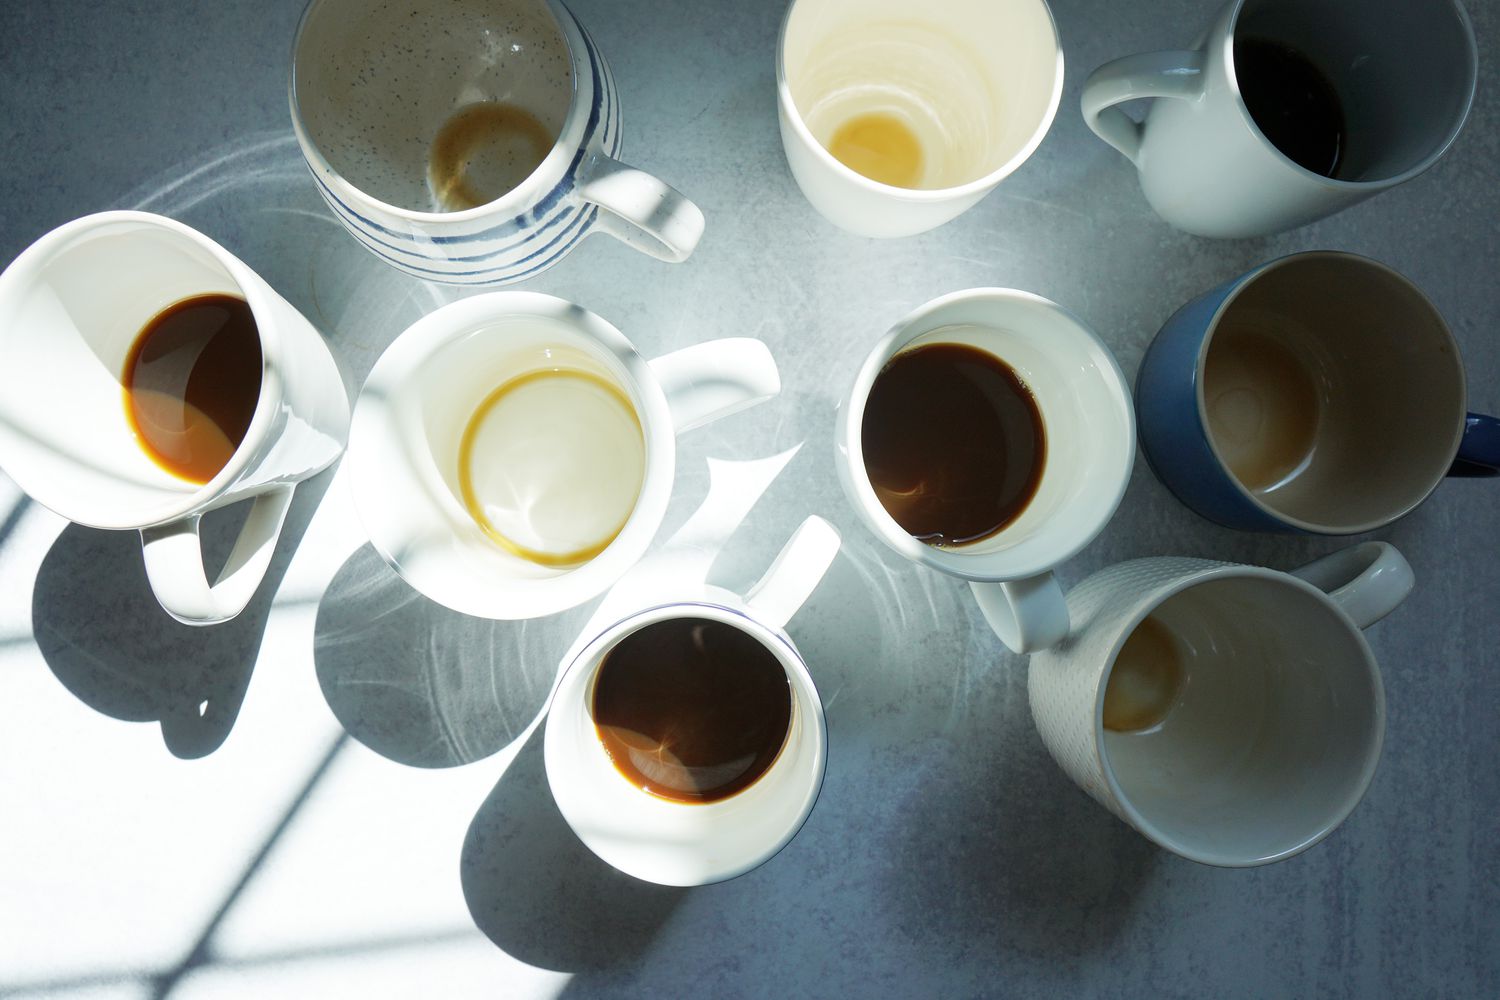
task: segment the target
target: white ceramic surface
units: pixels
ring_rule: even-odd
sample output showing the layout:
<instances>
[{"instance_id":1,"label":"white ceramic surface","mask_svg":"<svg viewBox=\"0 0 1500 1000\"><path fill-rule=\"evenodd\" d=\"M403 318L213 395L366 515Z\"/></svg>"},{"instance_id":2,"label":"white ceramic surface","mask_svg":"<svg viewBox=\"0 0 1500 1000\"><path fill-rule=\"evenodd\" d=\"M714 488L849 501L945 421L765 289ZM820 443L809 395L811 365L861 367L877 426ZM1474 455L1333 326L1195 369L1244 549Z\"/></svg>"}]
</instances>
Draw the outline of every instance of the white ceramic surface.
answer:
<instances>
[{"instance_id":1,"label":"white ceramic surface","mask_svg":"<svg viewBox=\"0 0 1500 1000\"><path fill-rule=\"evenodd\" d=\"M812 205L830 221L858 235L877 237L906 236L932 229L963 213L1023 163L1040 144L1056 113L1063 82L1063 58L1053 17L1044 0L945 0L916 7L898 0L792 0L783 22L777 53L778 112L783 145L793 177ZM837 160L825 146L839 126L852 117L869 112L893 113L919 136L926 164L920 188L893 187L867 178Z\"/></svg>"},{"instance_id":2,"label":"white ceramic surface","mask_svg":"<svg viewBox=\"0 0 1500 1000\"><path fill-rule=\"evenodd\" d=\"M1336 552L1290 573L1201 559L1149 558L1120 563L1092 575L1067 595L1073 628L1065 642L1032 658L1028 677L1032 713L1044 743L1065 772L1092 797L1152 841L1191 860L1228 867L1260 865L1296 855L1330 834L1356 806L1373 777L1383 739L1385 708L1379 669L1361 631L1395 609L1414 586L1411 567L1388 543L1368 542ZM1149 614L1167 626L1185 663L1186 684L1161 725L1138 733L1114 733L1103 726L1105 693L1112 668L1128 636Z\"/></svg>"},{"instance_id":3,"label":"white ceramic surface","mask_svg":"<svg viewBox=\"0 0 1500 1000\"><path fill-rule=\"evenodd\" d=\"M356 404L350 440L350 466L359 513L376 549L412 587L441 604L478 617L521 620L564 610L597 596L645 553L662 520L673 488L676 434L776 396L781 387L775 364L763 342L742 337L711 341L646 361L615 326L576 304L538 293L498 292L461 299L427 315L399 335L374 366ZM575 567L545 566L513 554L489 538L463 505L458 484L459 442L472 415L493 389L516 375L545 367L547 350L566 351L570 367L584 367L619 386L634 407L644 436L646 467L638 499L624 527L602 553Z\"/></svg>"},{"instance_id":4,"label":"white ceramic surface","mask_svg":"<svg viewBox=\"0 0 1500 1000\"><path fill-rule=\"evenodd\" d=\"M108 212L77 219L43 236L0 274L0 466L32 498L69 520L96 528L141 530L147 574L159 602L176 620L203 626L231 619L247 605L267 569L295 484L330 465L342 452L350 411L337 366L317 330L254 272L208 237L171 219L140 212ZM206 485L180 479L156 464L141 447L127 418L121 379L128 353L146 324L167 306L190 297L213 293L236 295L248 301L260 336L262 361L260 397L245 437L225 467ZM252 497L255 505L218 580L208 584L198 540L199 519L207 511Z\"/></svg>"},{"instance_id":5,"label":"white ceramic surface","mask_svg":"<svg viewBox=\"0 0 1500 1000\"><path fill-rule=\"evenodd\" d=\"M704 218L696 206L658 178L620 162L620 105L608 66L587 33L560 0L462 0L419 8L360 0L312 0L302 18L294 49L290 91L293 126L320 193L343 225L374 254L420 279L465 285L504 284L528 278L553 265L591 232L605 232L659 259L678 262L690 255L704 232ZM557 138L543 161L523 181L487 203L461 211L444 212L428 185L428 153L441 127L456 111L482 102L503 102L529 111Z\"/></svg>"},{"instance_id":6,"label":"white ceramic surface","mask_svg":"<svg viewBox=\"0 0 1500 1000\"><path fill-rule=\"evenodd\" d=\"M869 352L840 408L836 433L837 466L843 488L865 525L895 551L924 566L969 581L986 619L1009 648L1024 654L1060 641L1068 630L1066 606L1051 569L1075 555L1098 535L1117 509L1129 480L1135 454L1135 426L1129 391L1114 356L1093 331L1060 306L1034 294L1014 290L980 288L951 293L927 303L897 323ZM865 403L872 385L888 361L902 350L933 343L961 343L991 353L1009 365L1033 393L1043 418L1047 454L1040 484L1032 500L1016 520L988 539L954 548L937 548L909 536L881 505L866 473L861 439Z\"/></svg>"},{"instance_id":7,"label":"white ceramic surface","mask_svg":"<svg viewBox=\"0 0 1500 1000\"><path fill-rule=\"evenodd\" d=\"M1196 235L1231 238L1267 235L1304 225L1415 177L1436 162L1456 138L1469 112L1477 77L1477 48L1468 16L1456 0L1297 0L1230 0L1191 49L1128 56L1101 66L1085 82L1080 105L1089 126L1136 165L1147 202L1170 224ZM1276 149L1258 129L1243 100L1236 74L1235 41L1249 37L1272 40L1306 55L1327 78L1342 102L1346 129L1342 164L1335 179L1303 168ZM1117 105L1140 98L1156 98L1142 123L1129 117Z\"/></svg>"},{"instance_id":8,"label":"white ceramic surface","mask_svg":"<svg viewBox=\"0 0 1500 1000\"><path fill-rule=\"evenodd\" d=\"M743 598L712 586L674 603L638 611L594 637L565 670L548 711L544 748L548 784L564 818L587 847L615 868L646 881L678 886L702 885L735 877L767 861L792 839L810 814L822 784L827 756L827 735L822 703L805 662L784 627L813 591L839 551L840 537L829 523L813 515L802 524L755 587ZM787 740L771 767L750 786L726 798L703 804L672 802L641 790L619 773L603 748L591 715L593 682L603 658L621 638L653 622L685 617L721 621L752 635L773 652L785 670L793 700Z\"/></svg>"}]
</instances>

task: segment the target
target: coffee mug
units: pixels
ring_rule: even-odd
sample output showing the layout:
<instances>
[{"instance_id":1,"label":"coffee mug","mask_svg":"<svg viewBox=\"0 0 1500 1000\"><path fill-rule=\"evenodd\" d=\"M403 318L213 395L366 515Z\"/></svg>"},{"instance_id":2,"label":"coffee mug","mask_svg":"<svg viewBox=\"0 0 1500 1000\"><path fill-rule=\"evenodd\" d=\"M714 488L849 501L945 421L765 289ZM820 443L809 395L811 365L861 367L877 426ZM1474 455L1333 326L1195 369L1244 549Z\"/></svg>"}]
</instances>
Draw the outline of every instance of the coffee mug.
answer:
<instances>
[{"instance_id":1,"label":"coffee mug","mask_svg":"<svg viewBox=\"0 0 1500 1000\"><path fill-rule=\"evenodd\" d=\"M1465 374L1457 343L1433 304L1407 279L1381 263L1349 253L1312 251L1273 260L1185 304L1169 319L1148 348L1138 373L1136 403L1143 451L1156 474L1185 505L1218 524L1245 530L1351 534L1373 530L1396 520L1426 499L1446 475L1495 475L1500 469L1500 420L1466 412Z\"/></svg>"},{"instance_id":2,"label":"coffee mug","mask_svg":"<svg viewBox=\"0 0 1500 1000\"><path fill-rule=\"evenodd\" d=\"M332 464L342 452L349 421L348 401L336 363L316 329L251 269L205 235L168 218L123 210L82 217L57 228L26 249L0 276L0 467L36 502L86 527L140 531L148 580L163 609L185 625L210 625L231 619L247 605L266 572L296 484ZM153 459L127 410L126 371L142 332L167 309L198 296L224 295L247 303L259 344L260 360L248 377L259 382L258 395L239 443L207 483L183 478ZM244 499L253 503L225 567L211 586L207 579L198 536L201 515Z\"/></svg>"},{"instance_id":3,"label":"coffee mug","mask_svg":"<svg viewBox=\"0 0 1500 1000\"><path fill-rule=\"evenodd\" d=\"M1083 322L1053 302L1022 290L980 288L957 292L930 301L897 323L876 345L862 364L836 419L836 463L845 492L865 525L893 550L924 566L968 581L983 613L1001 640L1016 653L1027 653L1059 642L1068 631L1067 607L1052 570L1089 544L1109 521L1124 495L1134 460L1135 428L1128 387L1110 350ZM928 544L907 533L882 504L868 474L863 437L866 406L872 386L890 361L901 353L932 345L963 345L996 357L1014 371L1034 398L1046 438L1046 456L1033 496L1014 520L981 541L946 548ZM972 433L967 427L952 427L953 435ZM924 413L912 412L911 421L924 420Z\"/></svg>"},{"instance_id":4,"label":"coffee mug","mask_svg":"<svg viewBox=\"0 0 1500 1000\"><path fill-rule=\"evenodd\" d=\"M1056 113L1063 83L1063 60L1055 24L1045 0L1020 0L999 4L968 0L944 0L915 7L901 0L792 0L784 19L777 51L778 110L784 151L794 179L811 204L831 222L859 236L902 237L936 228L971 207L1024 162L1041 143Z\"/></svg>"},{"instance_id":5,"label":"coffee mug","mask_svg":"<svg viewBox=\"0 0 1500 1000\"><path fill-rule=\"evenodd\" d=\"M1196 862L1243 868L1282 860L1307 849L1332 832L1358 804L1374 775L1383 740L1385 709L1378 663L1361 632L1396 608L1413 587L1412 569L1388 543L1368 542L1329 555L1291 573L1202 559L1148 558L1121 563L1091 575L1068 594L1073 629L1065 642L1030 659L1029 701L1042 741L1068 776L1098 802L1156 844Z\"/></svg>"},{"instance_id":6,"label":"coffee mug","mask_svg":"<svg viewBox=\"0 0 1500 1000\"><path fill-rule=\"evenodd\" d=\"M802 827L818 796L825 770L827 735L822 703L803 658L784 629L817 585L839 550L839 535L826 521L809 516L784 547L758 584L744 598L713 586L679 601L638 611L598 633L564 669L548 710L544 744L547 778L560 812L583 843L602 860L636 878L665 885L693 886L726 880L751 870L774 856ZM625 639L649 627L683 620L727 626L750 638L773 657L784 673L791 700L785 738L770 765L751 783L726 797L698 803L675 801L651 793L626 778L607 751L596 722L596 690L602 664Z\"/></svg>"},{"instance_id":7,"label":"coffee mug","mask_svg":"<svg viewBox=\"0 0 1500 1000\"><path fill-rule=\"evenodd\" d=\"M374 254L415 277L454 284L498 284L524 280L553 265L592 232L605 232L662 261L686 260L701 238L705 222L699 208L656 177L620 162L621 134L619 102L610 70L588 34L560 0L463 0L405 5L373 5L362 0L311 0L296 34L289 101L296 135L319 191L344 226Z\"/></svg>"},{"instance_id":8,"label":"coffee mug","mask_svg":"<svg viewBox=\"0 0 1500 1000\"><path fill-rule=\"evenodd\" d=\"M1456 0L1230 0L1191 49L1128 56L1099 67L1085 82L1080 105L1089 127L1136 165L1144 194L1155 211L1175 227L1204 237L1249 237L1276 233L1307 224L1417 176L1435 163L1456 138L1469 112L1477 77L1477 47L1469 19ZM1117 105L1139 98L1156 98L1141 123L1129 117Z\"/></svg>"},{"instance_id":9,"label":"coffee mug","mask_svg":"<svg viewBox=\"0 0 1500 1000\"><path fill-rule=\"evenodd\" d=\"M674 481L675 435L773 397L781 390L775 363L763 342L742 337L711 341L646 361L616 327L579 305L538 293L494 292L452 302L420 319L397 338L373 367L355 406L348 458L357 510L376 550L412 587L449 608L486 619L526 619L565 610L601 594L645 553L665 514ZM576 373L580 391L533 398L505 396L508 414L491 405L499 393L550 372ZM501 417L514 432L487 446L481 413ZM493 500L479 476L486 461L491 471L511 478L494 486L506 496Z\"/></svg>"}]
</instances>

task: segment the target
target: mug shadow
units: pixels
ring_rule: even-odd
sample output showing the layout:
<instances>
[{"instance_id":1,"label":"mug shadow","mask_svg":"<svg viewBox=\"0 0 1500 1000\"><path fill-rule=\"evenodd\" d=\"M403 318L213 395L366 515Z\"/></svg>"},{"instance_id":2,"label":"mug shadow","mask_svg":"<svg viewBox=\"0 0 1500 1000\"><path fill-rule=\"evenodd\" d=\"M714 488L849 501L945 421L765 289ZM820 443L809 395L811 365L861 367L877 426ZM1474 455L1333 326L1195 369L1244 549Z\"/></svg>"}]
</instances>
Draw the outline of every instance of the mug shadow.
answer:
<instances>
[{"instance_id":1,"label":"mug shadow","mask_svg":"<svg viewBox=\"0 0 1500 1000\"><path fill-rule=\"evenodd\" d=\"M349 735L388 759L414 767L441 768L464 765L489 757L521 736L541 709L553 682L558 656L581 627L587 607L529 621L495 621L468 616L431 602L413 589L367 544L356 551L335 574L320 604L315 625L314 658L319 685L330 708Z\"/></svg>"},{"instance_id":2,"label":"mug shadow","mask_svg":"<svg viewBox=\"0 0 1500 1000\"><path fill-rule=\"evenodd\" d=\"M158 722L168 751L182 759L200 758L215 751L230 734L246 694L277 589L334 473L330 469L298 485L267 574L247 608L230 622L201 628L175 622L156 602L145 573L138 533L67 525L42 561L32 595L32 626L37 647L57 679L82 702L104 715L125 721ZM212 579L226 560L250 505L244 502L206 514L201 525L205 568Z\"/></svg>"},{"instance_id":3,"label":"mug shadow","mask_svg":"<svg viewBox=\"0 0 1500 1000\"><path fill-rule=\"evenodd\" d=\"M553 801L546 777L542 748L544 729L538 727L477 812L464 839L460 867L462 890L476 926L508 955L539 968L571 972L606 969L642 954L690 890L643 882L616 870L592 854L572 832Z\"/></svg>"}]
</instances>

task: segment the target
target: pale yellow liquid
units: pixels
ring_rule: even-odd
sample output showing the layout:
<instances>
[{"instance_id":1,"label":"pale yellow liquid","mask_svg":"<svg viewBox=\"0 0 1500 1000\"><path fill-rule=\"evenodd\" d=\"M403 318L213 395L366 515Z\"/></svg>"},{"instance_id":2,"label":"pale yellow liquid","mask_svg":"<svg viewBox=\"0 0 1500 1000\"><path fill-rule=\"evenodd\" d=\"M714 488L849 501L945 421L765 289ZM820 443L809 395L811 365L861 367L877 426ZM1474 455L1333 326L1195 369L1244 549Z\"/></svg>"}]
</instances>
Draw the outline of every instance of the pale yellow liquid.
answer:
<instances>
[{"instance_id":1,"label":"pale yellow liquid","mask_svg":"<svg viewBox=\"0 0 1500 1000\"><path fill-rule=\"evenodd\" d=\"M510 553L541 566L560 567L581 564L599 554L615 540L632 513L643 482L645 466L644 435L635 409L620 387L591 372L560 368L527 372L500 385L479 405L464 431L459 450L459 486L465 508L488 537Z\"/></svg>"},{"instance_id":2,"label":"pale yellow liquid","mask_svg":"<svg viewBox=\"0 0 1500 1000\"><path fill-rule=\"evenodd\" d=\"M1103 707L1103 724L1106 729L1118 732L1139 732L1160 725L1177 702L1185 682L1185 673L1175 639L1170 631L1156 619L1148 617L1139 624L1127 639L1116 658L1107 684Z\"/></svg>"},{"instance_id":3,"label":"pale yellow liquid","mask_svg":"<svg viewBox=\"0 0 1500 1000\"><path fill-rule=\"evenodd\" d=\"M924 163L923 152L917 136L901 119L889 113L874 112L859 115L845 122L836 130L827 147L830 153L847 167L876 182L897 187L916 188L922 176Z\"/></svg>"}]
</instances>

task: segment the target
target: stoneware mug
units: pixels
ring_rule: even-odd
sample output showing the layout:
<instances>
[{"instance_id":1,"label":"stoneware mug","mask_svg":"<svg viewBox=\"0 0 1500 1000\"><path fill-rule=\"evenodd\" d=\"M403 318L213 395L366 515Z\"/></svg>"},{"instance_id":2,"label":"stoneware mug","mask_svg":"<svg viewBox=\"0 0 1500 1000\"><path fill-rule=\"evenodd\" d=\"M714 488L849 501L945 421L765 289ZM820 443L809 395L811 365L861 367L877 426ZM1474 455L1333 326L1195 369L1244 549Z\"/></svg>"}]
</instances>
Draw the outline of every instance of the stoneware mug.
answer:
<instances>
[{"instance_id":1,"label":"stoneware mug","mask_svg":"<svg viewBox=\"0 0 1500 1000\"><path fill-rule=\"evenodd\" d=\"M1125 492L1135 455L1135 426L1128 388L1110 349L1083 322L1052 301L1020 290L979 288L957 292L930 301L897 323L868 354L837 414L836 463L844 490L864 524L892 549L919 564L968 581L984 615L1002 641L1015 652L1028 653L1060 641L1068 631L1067 607L1052 570L1089 544L1111 519ZM867 474L861 437L866 404L872 385L890 360L901 352L930 344L962 344L994 355L1011 368L1032 393L1042 416L1047 456L1036 492L1021 514L994 535L979 541L952 547L932 546L907 534L882 505Z\"/></svg>"},{"instance_id":2,"label":"stoneware mug","mask_svg":"<svg viewBox=\"0 0 1500 1000\"><path fill-rule=\"evenodd\" d=\"M1086 80L1080 101L1087 125L1135 164L1146 199L1160 216L1177 228L1202 236L1235 238L1271 234L1304 225L1413 178L1434 164L1457 137L1470 108L1477 78L1477 48L1469 18L1456 0L1229 0L1190 49L1128 56L1100 67ZM1129 117L1118 105L1138 98L1156 98L1141 123Z\"/></svg>"},{"instance_id":3,"label":"stoneware mug","mask_svg":"<svg viewBox=\"0 0 1500 1000\"><path fill-rule=\"evenodd\" d=\"M109 212L80 218L52 231L25 250L0 276L0 465L33 500L76 523L98 528L140 531L148 580L163 609L185 625L210 625L231 619L247 605L266 572L296 485L333 463L342 452L349 421L348 401L337 366L317 330L250 268L205 235L167 218L138 212ZM180 478L154 462L139 442L127 414L122 382L128 354L150 320L178 301L209 294L233 295L248 302L259 335L261 359L259 396L247 432L226 465L204 485ZM213 585L207 579L197 533L202 514L245 499L253 504L225 566Z\"/></svg>"},{"instance_id":4,"label":"stoneware mug","mask_svg":"<svg viewBox=\"0 0 1500 1000\"><path fill-rule=\"evenodd\" d=\"M1290 573L1201 559L1149 558L1120 563L1090 576L1067 595L1074 628L1064 643L1030 658L1029 699L1042 741L1068 776L1093 798L1151 841L1190 860L1226 867L1246 867L1282 860L1305 850L1332 832L1355 809L1373 777L1383 741L1385 710L1379 668L1362 631L1398 606L1413 586L1411 568L1388 543L1368 542L1332 554Z\"/></svg>"},{"instance_id":5,"label":"stoneware mug","mask_svg":"<svg viewBox=\"0 0 1500 1000\"><path fill-rule=\"evenodd\" d=\"M1009 0L1005 3L947 0L915 6L902 0L792 0L783 22L777 53L778 112L784 150L794 179L813 206L833 223L859 236L902 237L936 228L971 207L1022 164L1040 144L1055 117L1063 84L1063 59L1054 21L1045 0ZM852 147L888 156L877 179L853 169L830 151L842 128L859 129L862 121L899 129L871 146L868 134L852 139Z\"/></svg>"},{"instance_id":6,"label":"stoneware mug","mask_svg":"<svg viewBox=\"0 0 1500 1000\"><path fill-rule=\"evenodd\" d=\"M1432 303L1407 279L1380 262L1343 252L1312 251L1273 260L1200 296L1173 314L1149 346L1138 372L1136 402L1143 451L1156 474L1183 503L1210 520L1235 529L1340 534L1362 533L1386 525L1417 507L1448 476L1494 476L1500 469L1500 419L1467 412L1465 372L1456 340Z\"/></svg>"},{"instance_id":7,"label":"stoneware mug","mask_svg":"<svg viewBox=\"0 0 1500 1000\"><path fill-rule=\"evenodd\" d=\"M462 0L412 5L372 4L365 0L311 0L297 32L289 86L294 130L319 191L342 224L374 254L418 278L455 284L500 284L526 279L555 264L591 232L605 232L659 259L676 262L689 257L702 235L705 220L697 207L664 182L617 160L622 142L619 102L610 70L591 38L560 0Z\"/></svg>"},{"instance_id":8,"label":"stoneware mug","mask_svg":"<svg viewBox=\"0 0 1500 1000\"><path fill-rule=\"evenodd\" d=\"M796 835L814 806L823 780L827 753L827 734L822 702L801 655L784 628L816 587L839 550L839 535L826 521L814 516L803 522L759 582L744 598L713 586L679 601L638 611L598 633L565 668L548 711L544 744L545 765L550 789L565 820L591 852L618 869L640 879L665 885L692 886L722 881L747 872L770 859ZM604 658L623 638L653 623L682 618L723 622L753 637L775 656L785 671L792 702L787 738L770 767L750 785L723 799L705 803L685 803L658 797L632 784L615 767L602 744L592 714L594 683Z\"/></svg>"},{"instance_id":9,"label":"stoneware mug","mask_svg":"<svg viewBox=\"0 0 1500 1000\"><path fill-rule=\"evenodd\" d=\"M415 590L456 611L491 619L527 619L571 608L601 594L645 553L665 514L675 477L675 435L773 397L781 391L778 373L768 349L758 339L734 338L706 342L647 361L616 327L581 306L544 294L507 291L472 296L435 310L405 330L376 362L354 407L349 460L357 510L376 550ZM499 386L556 364L556 357L612 385L634 412L645 445L639 491L621 528L600 552L578 565L543 565L507 550L488 535L464 503L460 469L462 440L472 416ZM579 482L573 492L583 499L597 491L598 482Z\"/></svg>"}]
</instances>

